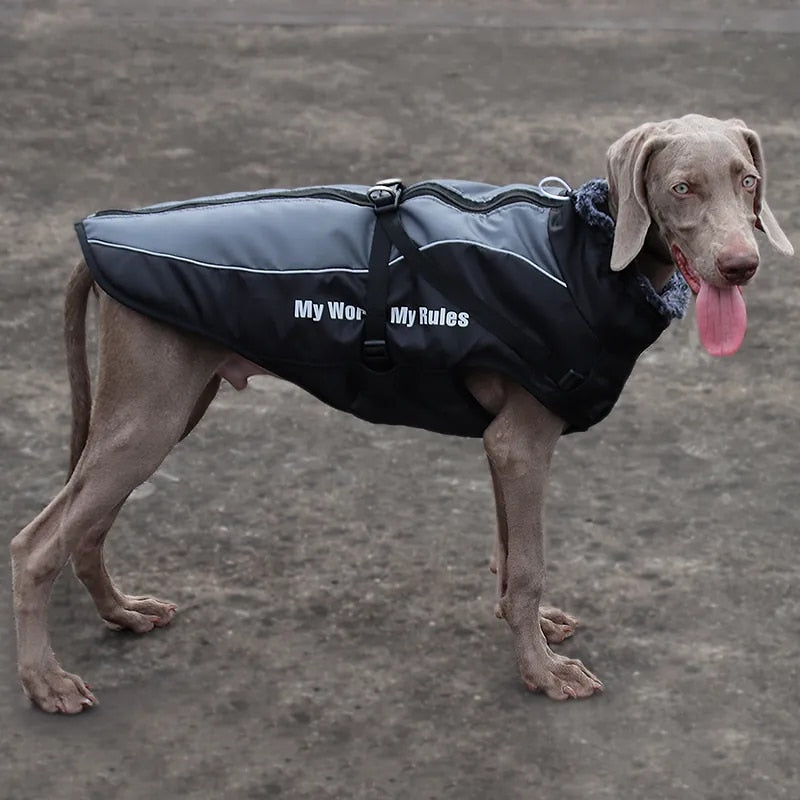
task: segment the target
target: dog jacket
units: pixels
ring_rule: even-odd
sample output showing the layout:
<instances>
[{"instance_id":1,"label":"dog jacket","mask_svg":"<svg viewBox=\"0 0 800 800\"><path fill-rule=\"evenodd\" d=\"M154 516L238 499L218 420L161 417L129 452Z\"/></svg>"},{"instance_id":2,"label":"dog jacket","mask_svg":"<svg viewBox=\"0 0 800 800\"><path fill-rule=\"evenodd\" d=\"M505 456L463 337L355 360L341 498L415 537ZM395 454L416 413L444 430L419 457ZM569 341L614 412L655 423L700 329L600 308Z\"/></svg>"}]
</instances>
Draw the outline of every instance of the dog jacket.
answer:
<instances>
[{"instance_id":1,"label":"dog jacket","mask_svg":"<svg viewBox=\"0 0 800 800\"><path fill-rule=\"evenodd\" d=\"M487 370L509 376L567 423L569 431L584 430L610 413L637 358L685 308L689 289L676 277L661 296L632 268L613 274L609 267L614 224L606 212L607 184L596 180L563 197L530 185L503 186L445 180L420 182L406 188L392 180L373 187L344 185L216 196L125 211L100 211L75 225L86 261L95 282L114 299L138 312L214 341L303 388L330 405L372 422L413 426L452 435L481 436L492 418L465 389L464 376L469 370Z\"/></svg>"}]
</instances>

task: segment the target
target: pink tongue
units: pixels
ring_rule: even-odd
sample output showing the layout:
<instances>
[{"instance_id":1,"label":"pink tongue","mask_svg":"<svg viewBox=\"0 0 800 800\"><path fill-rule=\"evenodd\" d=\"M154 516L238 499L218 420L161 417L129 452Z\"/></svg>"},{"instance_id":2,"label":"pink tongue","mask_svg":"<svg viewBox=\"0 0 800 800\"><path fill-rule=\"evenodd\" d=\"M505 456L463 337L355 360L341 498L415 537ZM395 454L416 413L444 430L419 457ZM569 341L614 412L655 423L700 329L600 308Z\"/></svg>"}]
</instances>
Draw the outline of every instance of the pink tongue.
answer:
<instances>
[{"instance_id":1,"label":"pink tongue","mask_svg":"<svg viewBox=\"0 0 800 800\"><path fill-rule=\"evenodd\" d=\"M697 297L696 306L697 323L701 342L711 356L728 356L736 352L741 345L745 335L747 321L745 304L739 287L718 288L703 281Z\"/></svg>"}]
</instances>

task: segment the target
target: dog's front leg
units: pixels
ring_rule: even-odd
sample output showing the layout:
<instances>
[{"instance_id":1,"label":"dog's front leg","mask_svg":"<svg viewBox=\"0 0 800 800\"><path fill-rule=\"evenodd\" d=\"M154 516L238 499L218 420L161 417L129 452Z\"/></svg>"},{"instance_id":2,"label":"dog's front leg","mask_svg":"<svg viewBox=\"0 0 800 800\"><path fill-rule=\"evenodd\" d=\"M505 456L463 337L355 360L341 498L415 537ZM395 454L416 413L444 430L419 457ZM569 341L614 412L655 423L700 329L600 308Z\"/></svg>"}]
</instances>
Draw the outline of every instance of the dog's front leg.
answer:
<instances>
[{"instance_id":1,"label":"dog's front leg","mask_svg":"<svg viewBox=\"0 0 800 800\"><path fill-rule=\"evenodd\" d=\"M527 686L533 690L542 691L554 699L586 697L602 690L602 684L580 661L557 655L550 650L540 623L540 606L544 577L544 561L542 515L544 491L552 453L563 429L563 423L520 387L503 380L501 389L502 399L497 415L484 434L484 442L497 492L501 493L505 515L506 553L500 536L498 559L505 557L505 564L497 564L500 573L499 610L512 629L520 672Z\"/></svg>"},{"instance_id":2,"label":"dog's front leg","mask_svg":"<svg viewBox=\"0 0 800 800\"><path fill-rule=\"evenodd\" d=\"M507 590L507 577L508 535L505 504L501 482L491 459L489 463L496 506L497 528L490 561L490 571L496 575L496 598L495 615L502 620L504 614L501 601ZM557 608L539 605L539 622L548 644L559 644L571 636L578 624L578 620Z\"/></svg>"}]
</instances>

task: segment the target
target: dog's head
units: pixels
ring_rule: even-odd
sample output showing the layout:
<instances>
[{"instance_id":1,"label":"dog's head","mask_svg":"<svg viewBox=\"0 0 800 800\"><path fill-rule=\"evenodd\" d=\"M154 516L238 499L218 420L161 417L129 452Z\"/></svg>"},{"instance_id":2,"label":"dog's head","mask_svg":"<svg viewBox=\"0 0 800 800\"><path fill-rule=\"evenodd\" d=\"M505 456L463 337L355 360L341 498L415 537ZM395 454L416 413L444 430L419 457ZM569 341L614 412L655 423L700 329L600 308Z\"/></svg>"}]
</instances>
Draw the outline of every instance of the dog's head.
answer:
<instances>
[{"instance_id":1,"label":"dog's head","mask_svg":"<svg viewBox=\"0 0 800 800\"><path fill-rule=\"evenodd\" d=\"M698 115L690 115L677 119L645 124L626 134L608 149L607 164L611 207L617 221L610 268L616 272L627 267L644 248L663 260L671 259L698 296L697 316L702 342L713 355L726 355L736 351L744 335L746 316L741 288L753 278L759 265L759 253L754 231L759 228L778 251L791 256L793 249L768 206L765 196L766 170L759 136L738 119L723 121Z\"/></svg>"}]
</instances>

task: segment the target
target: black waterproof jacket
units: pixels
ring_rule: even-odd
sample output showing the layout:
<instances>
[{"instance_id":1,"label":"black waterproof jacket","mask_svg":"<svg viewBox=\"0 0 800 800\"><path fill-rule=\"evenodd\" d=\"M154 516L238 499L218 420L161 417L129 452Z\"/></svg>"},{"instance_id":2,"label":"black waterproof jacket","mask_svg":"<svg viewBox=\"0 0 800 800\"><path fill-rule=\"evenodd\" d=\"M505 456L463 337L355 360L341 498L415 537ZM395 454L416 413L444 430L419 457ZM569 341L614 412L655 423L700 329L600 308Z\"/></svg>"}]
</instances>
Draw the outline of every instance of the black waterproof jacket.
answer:
<instances>
[{"instance_id":1,"label":"black waterproof jacket","mask_svg":"<svg viewBox=\"0 0 800 800\"><path fill-rule=\"evenodd\" d=\"M429 181L403 189L389 215L417 250L411 254L394 239L383 257L374 237L383 233L367 186L329 186L210 197L128 211L104 211L75 225L93 279L116 300L140 312L218 342L277 375L294 382L332 406L373 422L406 425L454 435L480 436L492 417L467 393L463 378L466 370L485 369L509 375L567 423L568 430L584 430L610 413L637 358L669 324L669 316L659 311L634 268L613 274L609 268L612 234L595 213L579 213L575 194L559 198L528 185L495 186L458 181ZM384 300L385 326L377 313L385 345L377 361L365 346L366 305L373 307L379 269L388 269ZM373 298L367 303L368 282L373 281Z\"/></svg>"}]
</instances>

